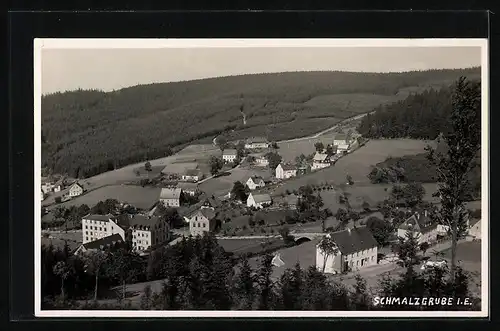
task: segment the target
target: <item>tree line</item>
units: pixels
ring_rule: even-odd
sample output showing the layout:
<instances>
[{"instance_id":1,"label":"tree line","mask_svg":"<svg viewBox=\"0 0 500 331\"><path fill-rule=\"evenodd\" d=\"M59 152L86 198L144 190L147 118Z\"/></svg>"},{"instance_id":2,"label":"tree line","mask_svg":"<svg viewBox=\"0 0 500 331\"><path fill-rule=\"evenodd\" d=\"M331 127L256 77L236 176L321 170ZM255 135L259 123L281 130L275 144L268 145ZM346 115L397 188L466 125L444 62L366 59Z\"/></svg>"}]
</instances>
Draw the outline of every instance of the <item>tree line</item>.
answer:
<instances>
[{"instance_id":1,"label":"tree line","mask_svg":"<svg viewBox=\"0 0 500 331\"><path fill-rule=\"evenodd\" d=\"M61 250L55 251L48 246L42 249L42 291L45 309L113 309L96 301L107 287L117 286L119 290L114 310L127 307L127 282L162 279L160 291L154 291L146 284L140 302L140 306L131 308L146 310L382 310L409 310L435 310L478 309L479 300L470 293L469 285L470 275L459 267L458 276L451 282L448 268L431 268L421 271L416 267L420 262L419 248L414 238L401 243L398 255L403 271L396 276L382 278L377 286L370 288L362 277L357 274L355 284L350 287L332 279L314 266L303 268L298 264L289 266L279 277L274 276L273 256L269 254L262 255L254 268L246 256L234 260L211 235L185 238L176 245L157 249L146 259L142 259L123 248L109 252L95 252L84 257L70 256ZM451 296L474 298L471 306L376 306L374 296L429 297Z\"/></svg>"}]
</instances>

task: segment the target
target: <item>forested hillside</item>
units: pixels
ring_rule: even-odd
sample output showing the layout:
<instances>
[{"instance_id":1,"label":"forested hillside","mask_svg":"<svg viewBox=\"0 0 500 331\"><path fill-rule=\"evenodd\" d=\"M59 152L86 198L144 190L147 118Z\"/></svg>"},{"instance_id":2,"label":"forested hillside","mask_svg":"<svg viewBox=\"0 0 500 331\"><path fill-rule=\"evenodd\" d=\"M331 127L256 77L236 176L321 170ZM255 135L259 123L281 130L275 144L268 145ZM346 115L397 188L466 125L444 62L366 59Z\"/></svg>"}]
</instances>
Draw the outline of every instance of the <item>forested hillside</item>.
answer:
<instances>
[{"instance_id":1,"label":"forested hillside","mask_svg":"<svg viewBox=\"0 0 500 331\"><path fill-rule=\"evenodd\" d=\"M409 92L447 85L460 76L479 77L480 70L475 68L464 70L442 70L419 72L384 74L333 72L305 72L235 76L174 83L142 85L109 92L81 90L42 96L42 166L56 173L63 173L76 177L87 177L132 163L168 155L173 147L196 141L208 141L223 131L232 131L232 136L240 138L256 135L266 135L271 141L309 135L331 126L343 119L370 111L379 104L386 104L405 98ZM243 113L247 124L243 126Z\"/></svg>"},{"instance_id":2,"label":"forested hillside","mask_svg":"<svg viewBox=\"0 0 500 331\"><path fill-rule=\"evenodd\" d=\"M452 91L450 87L444 87L438 90L432 88L419 93L409 95L406 99L386 105L380 105L374 109L374 113L369 114L362 119L358 129L359 133L368 138L403 138L426 139L436 139L440 133L446 133L449 129L449 117L451 113L451 101Z\"/></svg>"}]
</instances>

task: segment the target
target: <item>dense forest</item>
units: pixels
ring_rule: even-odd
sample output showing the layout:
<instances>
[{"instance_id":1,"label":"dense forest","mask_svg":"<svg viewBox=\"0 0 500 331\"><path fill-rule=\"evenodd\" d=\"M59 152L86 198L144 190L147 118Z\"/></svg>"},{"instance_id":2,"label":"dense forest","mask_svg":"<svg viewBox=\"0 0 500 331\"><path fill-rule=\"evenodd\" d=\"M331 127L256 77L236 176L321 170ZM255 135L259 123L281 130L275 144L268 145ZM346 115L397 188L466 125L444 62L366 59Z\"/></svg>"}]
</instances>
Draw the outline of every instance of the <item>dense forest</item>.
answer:
<instances>
[{"instance_id":1,"label":"dense forest","mask_svg":"<svg viewBox=\"0 0 500 331\"><path fill-rule=\"evenodd\" d=\"M429 268L422 272L416 267L422 262L416 237L400 241L397 251L403 271L398 275L381 277L379 285L375 288L368 287L366 281L358 275L354 286L350 287L330 279L315 267L303 269L298 264L287 269L279 279L273 279L272 255L263 255L256 267L252 267L246 256L235 258L222 248L214 237L206 235L202 237L185 238L176 245L163 247L155 251L147 258L142 258L123 247L116 247L109 251L100 251L81 256L70 255L67 249L57 250L50 246L42 247L42 309L130 309L155 310L351 310L479 310L480 299L473 297L469 289L470 274L459 268L455 281L451 282L447 269ZM376 295L403 297L441 297L470 298L472 306L445 305L419 306L404 305L394 306L389 305L375 306L373 299ZM162 278L162 289L158 292L153 292L150 286L145 286L139 307L127 304L127 283ZM100 304L96 299L108 299L108 304ZM117 294L106 289L117 285Z\"/></svg>"},{"instance_id":2,"label":"dense forest","mask_svg":"<svg viewBox=\"0 0 500 331\"><path fill-rule=\"evenodd\" d=\"M374 112L365 116L359 124L358 131L366 137L371 138L399 138L430 139L439 141L438 150L444 152L447 148L443 140L439 139L441 134L446 135L451 129L452 94L453 90L451 86L439 90L431 89L412 95L401 101L375 108ZM438 177L436 166L431 163L427 157L427 152L416 155L409 155L395 158L391 157L375 166L368 176L373 183L416 182L427 183L436 182ZM467 199L472 200L480 199L481 187L481 155L479 150L474 161L474 166L468 175L469 185L467 192Z\"/></svg>"},{"instance_id":3,"label":"dense forest","mask_svg":"<svg viewBox=\"0 0 500 331\"><path fill-rule=\"evenodd\" d=\"M460 70L439 70L390 74L331 72L305 72L235 76L173 83L143 85L107 92L92 90L79 90L42 96L42 167L56 173L62 173L74 177L87 177L132 163L169 155L175 147L194 142L208 141L223 132L230 132L232 137L243 138L256 135L267 136L270 141L309 135L331 126L343 119L367 112L379 105L403 99L410 93L431 87L437 88L449 84L461 75L480 77L479 68ZM243 124L243 113L247 124Z\"/></svg>"}]
</instances>

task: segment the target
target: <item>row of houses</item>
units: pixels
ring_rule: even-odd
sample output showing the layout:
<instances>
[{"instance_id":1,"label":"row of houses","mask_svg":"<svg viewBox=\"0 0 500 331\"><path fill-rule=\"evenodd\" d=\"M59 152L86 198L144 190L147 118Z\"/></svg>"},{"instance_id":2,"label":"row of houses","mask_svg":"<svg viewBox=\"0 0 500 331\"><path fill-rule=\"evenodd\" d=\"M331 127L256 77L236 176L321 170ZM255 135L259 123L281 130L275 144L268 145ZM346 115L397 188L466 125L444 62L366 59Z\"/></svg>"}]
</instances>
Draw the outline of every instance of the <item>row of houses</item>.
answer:
<instances>
[{"instance_id":1,"label":"row of houses","mask_svg":"<svg viewBox=\"0 0 500 331\"><path fill-rule=\"evenodd\" d=\"M62 196L62 200L68 200L75 197L82 195L84 193L84 189L82 185L77 182L74 182L69 188L68 192ZM56 184L44 183L43 185L42 183L41 196L41 201L43 201L48 193L51 192L55 192L55 193L59 192L64 188L63 184Z\"/></svg>"}]
</instances>

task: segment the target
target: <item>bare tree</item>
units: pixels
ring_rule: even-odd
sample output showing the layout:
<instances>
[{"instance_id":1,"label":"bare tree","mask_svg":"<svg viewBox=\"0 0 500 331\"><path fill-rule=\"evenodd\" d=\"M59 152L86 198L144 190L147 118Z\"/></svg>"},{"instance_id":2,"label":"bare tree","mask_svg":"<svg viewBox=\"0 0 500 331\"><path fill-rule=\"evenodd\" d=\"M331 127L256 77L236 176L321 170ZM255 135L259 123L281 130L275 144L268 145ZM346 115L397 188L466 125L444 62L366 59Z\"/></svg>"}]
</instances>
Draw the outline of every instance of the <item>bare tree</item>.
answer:
<instances>
[{"instance_id":1,"label":"bare tree","mask_svg":"<svg viewBox=\"0 0 500 331\"><path fill-rule=\"evenodd\" d=\"M475 165L474 161L480 149L481 129L481 95L480 82L471 82L462 76L455 85L452 97L452 106L450 122L451 130L442 134L438 141L445 143L446 151L439 151L427 146L428 158L436 167L439 185L436 194L441 200L441 207L438 214L442 224L448 226L452 241L451 250L451 266L450 271L453 283L455 277L457 242L467 229L466 222L467 212L464 205L466 192L468 185L468 174Z\"/></svg>"}]
</instances>

